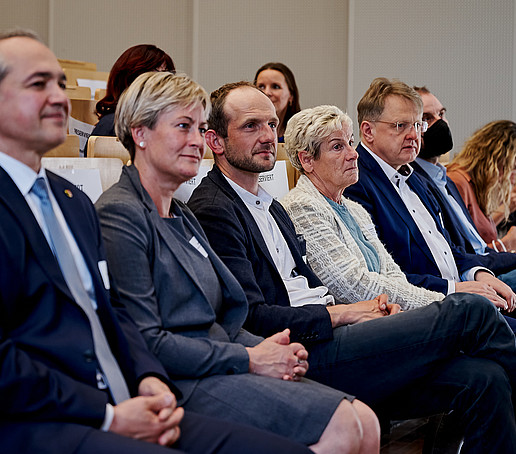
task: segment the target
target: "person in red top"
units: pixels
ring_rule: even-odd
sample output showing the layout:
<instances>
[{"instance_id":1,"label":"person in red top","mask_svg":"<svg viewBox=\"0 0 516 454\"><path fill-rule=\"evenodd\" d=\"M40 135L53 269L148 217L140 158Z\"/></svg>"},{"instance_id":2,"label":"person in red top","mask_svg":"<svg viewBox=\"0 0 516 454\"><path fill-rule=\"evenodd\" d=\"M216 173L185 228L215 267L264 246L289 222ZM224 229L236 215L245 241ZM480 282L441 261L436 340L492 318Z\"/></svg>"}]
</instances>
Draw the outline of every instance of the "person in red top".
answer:
<instances>
[{"instance_id":1,"label":"person in red top","mask_svg":"<svg viewBox=\"0 0 516 454\"><path fill-rule=\"evenodd\" d=\"M448 175L456 184L476 227L484 241L494 249L499 251L516 250L516 227L512 227L506 235L501 239L497 237L496 223L493 217L497 211L507 217L514 208L513 182L516 159L516 123L508 120L492 121L476 131L466 142L463 149L452 161L448 167Z\"/></svg>"}]
</instances>

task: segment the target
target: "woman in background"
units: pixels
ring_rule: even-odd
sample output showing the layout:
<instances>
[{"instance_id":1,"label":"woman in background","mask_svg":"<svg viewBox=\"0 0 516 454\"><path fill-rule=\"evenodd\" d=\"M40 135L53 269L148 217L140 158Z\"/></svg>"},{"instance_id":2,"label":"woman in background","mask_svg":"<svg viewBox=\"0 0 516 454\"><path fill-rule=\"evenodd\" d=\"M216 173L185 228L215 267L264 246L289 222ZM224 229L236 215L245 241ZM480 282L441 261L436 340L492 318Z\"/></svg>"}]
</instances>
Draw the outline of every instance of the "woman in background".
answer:
<instances>
[{"instance_id":1,"label":"woman in background","mask_svg":"<svg viewBox=\"0 0 516 454\"><path fill-rule=\"evenodd\" d=\"M514 175L516 156L516 123L508 120L492 121L476 131L466 142L462 150L449 164L447 173L457 186L467 208L480 235L489 246L498 251L511 251L516 250L516 227L512 227L503 238L499 239L497 235L496 224L509 216L510 212L515 210L512 191L514 182Z\"/></svg>"},{"instance_id":2,"label":"woman in background","mask_svg":"<svg viewBox=\"0 0 516 454\"><path fill-rule=\"evenodd\" d=\"M174 63L169 55L155 45L147 44L141 44L129 48L120 56L114 64L110 72L107 84L106 95L96 105L96 111L99 121L92 132L92 136L115 136L114 123L115 111L120 97L123 91L141 74L152 71L166 71L174 73L175 69Z\"/></svg>"},{"instance_id":3,"label":"woman in background","mask_svg":"<svg viewBox=\"0 0 516 454\"><path fill-rule=\"evenodd\" d=\"M278 142L284 142L283 137L288 120L296 113L300 111L299 94L295 79L293 73L286 65L276 62L272 62L264 65L258 69L254 79L254 84L268 96L274 104L279 121L278 131Z\"/></svg>"}]
</instances>

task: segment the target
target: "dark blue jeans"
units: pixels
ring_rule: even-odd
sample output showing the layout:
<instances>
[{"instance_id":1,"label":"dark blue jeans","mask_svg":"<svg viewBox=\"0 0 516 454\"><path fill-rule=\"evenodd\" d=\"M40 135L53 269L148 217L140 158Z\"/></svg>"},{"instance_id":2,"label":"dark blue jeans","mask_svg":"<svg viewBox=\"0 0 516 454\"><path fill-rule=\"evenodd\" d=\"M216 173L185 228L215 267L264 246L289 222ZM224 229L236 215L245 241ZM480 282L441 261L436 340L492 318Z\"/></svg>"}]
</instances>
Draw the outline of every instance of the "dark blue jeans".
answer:
<instances>
[{"instance_id":1,"label":"dark blue jeans","mask_svg":"<svg viewBox=\"0 0 516 454\"><path fill-rule=\"evenodd\" d=\"M503 453L516 452L516 430L511 385L516 385L516 347L514 334L494 306L484 297L468 294L454 294L425 308L404 312L396 315L334 329L334 341L309 347L309 378L355 395L383 415L403 419L452 412L466 438L461 453Z\"/></svg>"},{"instance_id":2,"label":"dark blue jeans","mask_svg":"<svg viewBox=\"0 0 516 454\"><path fill-rule=\"evenodd\" d=\"M510 286L513 291L516 292L516 270L512 270L512 271L496 276L501 280L509 286ZM505 316L507 322L513 331L516 332L516 313L512 312Z\"/></svg>"},{"instance_id":3,"label":"dark blue jeans","mask_svg":"<svg viewBox=\"0 0 516 454\"><path fill-rule=\"evenodd\" d=\"M501 280L509 286L515 293L516 291L516 270L512 270L512 271L502 274L497 275L497 278Z\"/></svg>"}]
</instances>

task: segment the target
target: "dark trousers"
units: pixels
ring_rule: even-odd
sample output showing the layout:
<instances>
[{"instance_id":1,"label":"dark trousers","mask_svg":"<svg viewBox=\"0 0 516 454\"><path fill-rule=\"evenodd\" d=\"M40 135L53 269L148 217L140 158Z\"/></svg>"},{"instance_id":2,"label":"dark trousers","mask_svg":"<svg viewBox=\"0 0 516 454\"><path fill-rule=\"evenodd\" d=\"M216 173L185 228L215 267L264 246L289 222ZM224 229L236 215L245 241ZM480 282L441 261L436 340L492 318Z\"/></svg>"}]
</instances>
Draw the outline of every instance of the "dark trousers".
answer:
<instances>
[{"instance_id":1,"label":"dark trousers","mask_svg":"<svg viewBox=\"0 0 516 454\"><path fill-rule=\"evenodd\" d=\"M366 322L334 329L334 341L310 347L309 377L320 382L355 395L378 412L399 419L453 412L466 438L461 453L503 453L516 452L516 427L512 399L512 385L516 384L516 348L514 335L501 315L487 299L476 295L454 294L424 308Z\"/></svg>"},{"instance_id":2,"label":"dark trousers","mask_svg":"<svg viewBox=\"0 0 516 454\"><path fill-rule=\"evenodd\" d=\"M312 452L307 447L277 435L250 427L186 412L181 425L181 437L172 448L162 447L158 445L125 437L109 432L104 432L88 427L75 424L59 423L23 423L1 424L0 431L2 438L2 452L13 454L35 453L42 454L181 454L233 454L237 453L264 454L274 453L281 454L308 454Z\"/></svg>"}]
</instances>

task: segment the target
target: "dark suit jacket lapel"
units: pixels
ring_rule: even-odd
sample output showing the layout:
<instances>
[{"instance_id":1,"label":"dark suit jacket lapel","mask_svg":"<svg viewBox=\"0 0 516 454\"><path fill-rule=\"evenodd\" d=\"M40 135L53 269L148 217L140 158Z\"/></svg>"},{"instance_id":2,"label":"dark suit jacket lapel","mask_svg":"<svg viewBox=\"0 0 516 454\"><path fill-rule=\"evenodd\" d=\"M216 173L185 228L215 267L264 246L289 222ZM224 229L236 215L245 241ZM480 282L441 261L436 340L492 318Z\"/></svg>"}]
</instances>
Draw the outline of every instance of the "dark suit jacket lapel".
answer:
<instances>
[{"instance_id":1,"label":"dark suit jacket lapel","mask_svg":"<svg viewBox=\"0 0 516 454\"><path fill-rule=\"evenodd\" d=\"M420 232L400 196L379 165L369 153L368 151L363 148L360 154L360 159L363 165L370 171L371 175L370 181L383 193L385 197L382 201L391 205L392 209L390 212L396 215L408 228L414 238L418 241L422 241L423 240Z\"/></svg>"},{"instance_id":2,"label":"dark suit jacket lapel","mask_svg":"<svg viewBox=\"0 0 516 454\"><path fill-rule=\"evenodd\" d=\"M252 231L253 240L258 244L257 251L261 252L271 267L277 268L276 267L261 233L252 215L246 205L225 179L220 170L215 164L212 170L208 175L228 196L231 199L239 206L246 219L246 223Z\"/></svg>"},{"instance_id":3,"label":"dark suit jacket lapel","mask_svg":"<svg viewBox=\"0 0 516 454\"><path fill-rule=\"evenodd\" d=\"M461 208L470 223L476 228L470 213L467 208L457 187L453 181L447 176L447 182L446 187L451 196L455 199Z\"/></svg>"},{"instance_id":4,"label":"dark suit jacket lapel","mask_svg":"<svg viewBox=\"0 0 516 454\"><path fill-rule=\"evenodd\" d=\"M412 223L406 222L407 216L411 219L410 215L396 190L379 165L369 153L369 152L359 145L360 151L360 161L365 168L368 169L371 174L370 181L384 194L387 201L392 207L392 212L397 213L402 220L406 223L410 229Z\"/></svg>"},{"instance_id":5,"label":"dark suit jacket lapel","mask_svg":"<svg viewBox=\"0 0 516 454\"><path fill-rule=\"evenodd\" d=\"M99 275L98 262L99 257L97 256L98 244L92 244L96 239L93 232L86 232L84 226L85 224L79 213L83 213L77 209L77 199L76 194L81 190L73 186L67 187L63 186L60 180L51 172L47 171L47 175L53 194L57 201L69 227L80 250L92 277L94 285L102 281ZM99 298L99 293L97 288L97 298ZM85 223L89 226L92 223Z\"/></svg>"},{"instance_id":6,"label":"dark suit jacket lapel","mask_svg":"<svg viewBox=\"0 0 516 454\"><path fill-rule=\"evenodd\" d=\"M271 214L275 220L285 240L298 268L303 267L307 264L303 262L299 262L300 259L302 261L302 256L296 253L300 248L299 240L293 233L291 226L286 223L283 217L286 213L282 212L282 207L275 204L278 202L273 202L270 209ZM306 255L306 251L304 251L304 255Z\"/></svg>"},{"instance_id":7,"label":"dark suit jacket lapel","mask_svg":"<svg viewBox=\"0 0 516 454\"><path fill-rule=\"evenodd\" d=\"M124 167L121 182L127 178L132 186L137 196L148 211L153 224L164 243L168 248L171 254L177 259L178 263L184 270L207 301L208 299L204 291L198 280L190 259L184 250L180 241L171 231L159 214L155 205L150 196L141 184L137 169L133 166ZM196 235L207 252L210 248L203 238L199 238L198 229L185 217L186 224Z\"/></svg>"},{"instance_id":8,"label":"dark suit jacket lapel","mask_svg":"<svg viewBox=\"0 0 516 454\"><path fill-rule=\"evenodd\" d=\"M71 299L73 299L66 284L56 259L53 254L43 233L24 197L15 184L4 169L0 167L0 198L10 211L14 213L14 218L18 220L20 228L24 233L28 240L34 252L35 258L38 262L49 278L59 289ZM55 266L49 266L47 265L55 260Z\"/></svg>"},{"instance_id":9,"label":"dark suit jacket lapel","mask_svg":"<svg viewBox=\"0 0 516 454\"><path fill-rule=\"evenodd\" d=\"M359 143L360 154L359 158L363 166L368 169L371 175L370 180L380 191L384 196L381 203L387 203L392 206L391 214L398 217L398 222L405 224L409 230L413 238L414 244L417 244L429 259L434 263L434 259L420 231L398 193L381 168L372 156Z\"/></svg>"}]
</instances>

